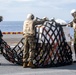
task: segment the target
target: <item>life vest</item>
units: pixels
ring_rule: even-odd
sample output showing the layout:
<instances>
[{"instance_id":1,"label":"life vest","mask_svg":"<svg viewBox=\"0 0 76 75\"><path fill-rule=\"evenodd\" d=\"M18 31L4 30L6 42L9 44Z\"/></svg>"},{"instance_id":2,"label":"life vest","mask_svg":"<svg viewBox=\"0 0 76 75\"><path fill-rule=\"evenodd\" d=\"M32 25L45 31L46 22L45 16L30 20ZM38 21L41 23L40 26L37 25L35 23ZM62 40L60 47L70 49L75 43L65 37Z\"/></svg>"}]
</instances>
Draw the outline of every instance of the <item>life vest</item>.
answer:
<instances>
[{"instance_id":1,"label":"life vest","mask_svg":"<svg viewBox=\"0 0 76 75\"><path fill-rule=\"evenodd\" d=\"M25 22L25 35L30 36L34 36L35 34L35 26L33 21L31 20L29 20Z\"/></svg>"}]
</instances>

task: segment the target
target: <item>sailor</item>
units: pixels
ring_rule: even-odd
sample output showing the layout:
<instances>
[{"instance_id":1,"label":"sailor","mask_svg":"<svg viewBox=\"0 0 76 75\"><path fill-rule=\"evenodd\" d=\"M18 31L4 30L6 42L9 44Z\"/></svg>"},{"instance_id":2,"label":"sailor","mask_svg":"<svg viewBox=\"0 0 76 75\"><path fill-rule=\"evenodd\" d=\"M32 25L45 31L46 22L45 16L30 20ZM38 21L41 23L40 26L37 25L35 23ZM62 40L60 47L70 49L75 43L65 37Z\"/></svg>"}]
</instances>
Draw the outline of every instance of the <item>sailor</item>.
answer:
<instances>
[{"instance_id":1,"label":"sailor","mask_svg":"<svg viewBox=\"0 0 76 75\"><path fill-rule=\"evenodd\" d=\"M0 31L0 45L1 47L2 38L3 36L1 30ZM0 22L4 19L2 18L4 17L0 16ZM0 52L1 54L1 50ZM1 66L1 62L0 64Z\"/></svg>"},{"instance_id":2,"label":"sailor","mask_svg":"<svg viewBox=\"0 0 76 75\"><path fill-rule=\"evenodd\" d=\"M33 14L28 14L27 17L26 21L24 21L23 29L23 33L25 40L24 39L24 44L23 57L23 68L30 67L34 67L33 62L34 57L35 53L35 25L43 24L46 20L46 18L43 19L39 21L40 20L35 19Z\"/></svg>"},{"instance_id":3,"label":"sailor","mask_svg":"<svg viewBox=\"0 0 76 75\"><path fill-rule=\"evenodd\" d=\"M75 56L76 58L76 9L72 9L74 10L71 10L71 14L73 17L73 21L72 21L67 25L74 28L74 44Z\"/></svg>"}]
</instances>

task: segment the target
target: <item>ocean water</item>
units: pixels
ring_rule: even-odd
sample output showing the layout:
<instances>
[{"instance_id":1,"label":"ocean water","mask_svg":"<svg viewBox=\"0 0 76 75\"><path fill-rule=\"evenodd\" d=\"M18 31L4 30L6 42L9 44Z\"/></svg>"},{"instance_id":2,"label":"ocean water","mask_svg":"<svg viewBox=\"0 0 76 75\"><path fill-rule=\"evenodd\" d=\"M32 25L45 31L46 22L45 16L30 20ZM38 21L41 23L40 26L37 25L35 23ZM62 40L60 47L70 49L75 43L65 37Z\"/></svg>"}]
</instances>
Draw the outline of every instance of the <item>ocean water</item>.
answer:
<instances>
[{"instance_id":1,"label":"ocean water","mask_svg":"<svg viewBox=\"0 0 76 75\"><path fill-rule=\"evenodd\" d=\"M0 30L3 32L22 32L23 26L23 21L3 21L1 22L0 23Z\"/></svg>"},{"instance_id":2,"label":"ocean water","mask_svg":"<svg viewBox=\"0 0 76 75\"><path fill-rule=\"evenodd\" d=\"M22 32L23 28L23 21L3 21L1 22L0 23L0 30L3 32ZM66 21L67 23L69 22L67 21Z\"/></svg>"}]
</instances>

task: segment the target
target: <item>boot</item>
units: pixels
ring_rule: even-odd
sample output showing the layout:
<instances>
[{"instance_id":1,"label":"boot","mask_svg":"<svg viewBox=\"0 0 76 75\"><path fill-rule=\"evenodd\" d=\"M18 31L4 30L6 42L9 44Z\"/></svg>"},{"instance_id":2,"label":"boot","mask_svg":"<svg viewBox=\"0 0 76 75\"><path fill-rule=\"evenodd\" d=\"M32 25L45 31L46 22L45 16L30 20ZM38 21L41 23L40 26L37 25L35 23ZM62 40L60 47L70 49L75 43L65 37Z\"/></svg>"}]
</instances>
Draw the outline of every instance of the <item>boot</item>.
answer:
<instances>
[{"instance_id":1,"label":"boot","mask_svg":"<svg viewBox=\"0 0 76 75\"><path fill-rule=\"evenodd\" d=\"M26 68L27 67L27 63L23 63L23 68Z\"/></svg>"},{"instance_id":2,"label":"boot","mask_svg":"<svg viewBox=\"0 0 76 75\"><path fill-rule=\"evenodd\" d=\"M29 67L34 68L35 67L32 62L30 62L26 65Z\"/></svg>"}]
</instances>

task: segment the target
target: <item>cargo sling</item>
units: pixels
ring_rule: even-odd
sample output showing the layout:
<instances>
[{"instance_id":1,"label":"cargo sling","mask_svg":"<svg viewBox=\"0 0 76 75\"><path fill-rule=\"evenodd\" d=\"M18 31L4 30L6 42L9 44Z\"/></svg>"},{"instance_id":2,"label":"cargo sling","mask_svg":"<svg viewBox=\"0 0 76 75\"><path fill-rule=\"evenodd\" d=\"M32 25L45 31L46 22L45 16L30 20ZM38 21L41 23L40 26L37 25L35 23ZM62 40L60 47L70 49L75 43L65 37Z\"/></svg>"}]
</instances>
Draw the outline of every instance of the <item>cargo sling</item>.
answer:
<instances>
[{"instance_id":1,"label":"cargo sling","mask_svg":"<svg viewBox=\"0 0 76 75\"><path fill-rule=\"evenodd\" d=\"M62 26L54 21L47 21L44 23L45 24L41 26L37 28L36 26L36 34L35 36L36 40L35 55L33 62L33 63L35 66L36 67L46 67L57 66L61 66L65 65L72 64L72 54L70 46L68 45L66 41L65 34L64 34ZM22 38L17 45L13 48L11 48L2 38L2 43L0 47L1 50L3 55L5 58L6 59L11 62L14 63L21 65L23 64L22 60L23 54L24 42L24 38ZM42 31L40 31L40 28L43 26Z\"/></svg>"}]
</instances>

